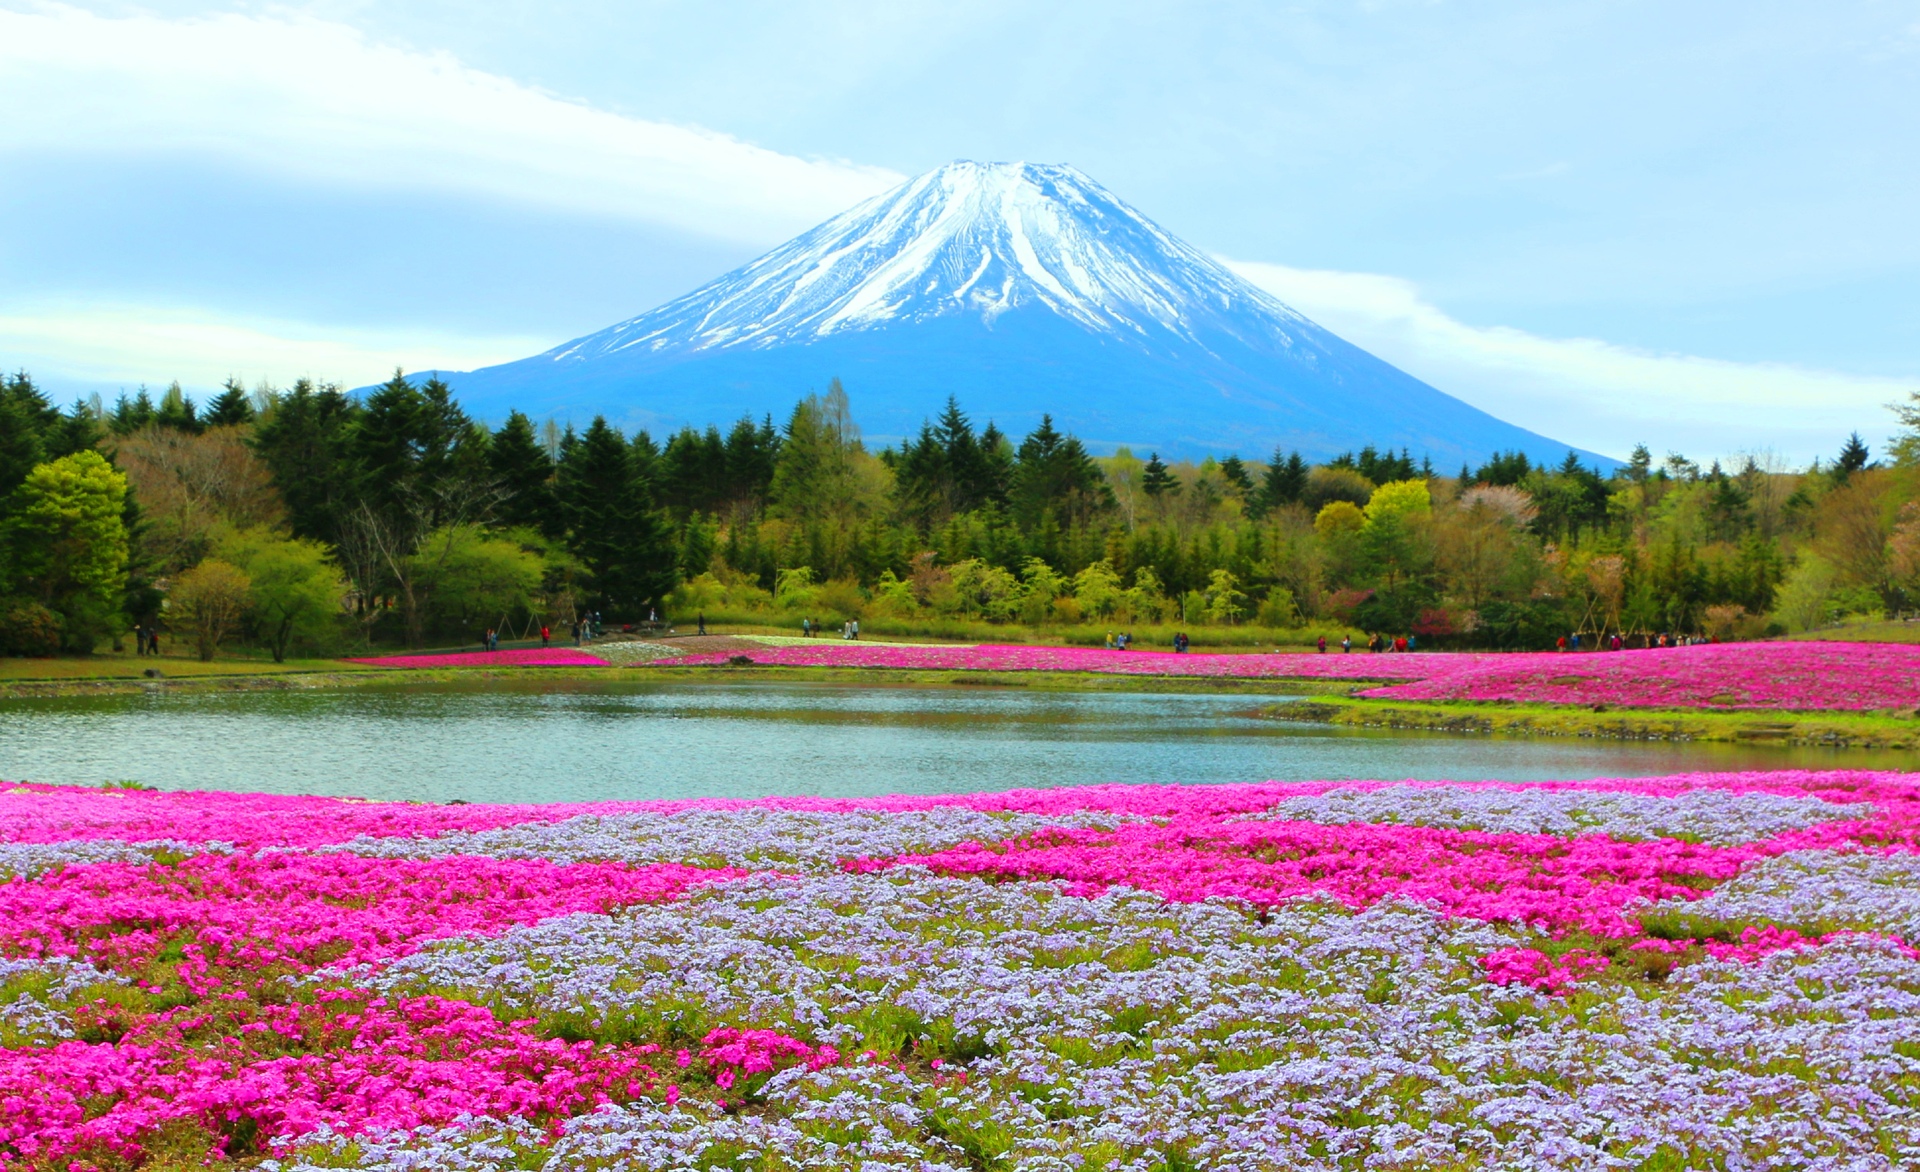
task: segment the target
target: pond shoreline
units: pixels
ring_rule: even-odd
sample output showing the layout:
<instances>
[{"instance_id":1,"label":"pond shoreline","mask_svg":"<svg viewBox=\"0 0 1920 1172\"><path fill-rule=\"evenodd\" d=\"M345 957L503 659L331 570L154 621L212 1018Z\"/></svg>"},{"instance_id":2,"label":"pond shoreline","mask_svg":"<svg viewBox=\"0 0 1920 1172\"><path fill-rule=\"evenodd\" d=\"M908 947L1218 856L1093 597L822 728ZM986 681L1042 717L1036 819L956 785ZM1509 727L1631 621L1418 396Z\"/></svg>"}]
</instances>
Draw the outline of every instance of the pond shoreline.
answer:
<instances>
[{"instance_id":1,"label":"pond shoreline","mask_svg":"<svg viewBox=\"0 0 1920 1172\"><path fill-rule=\"evenodd\" d=\"M418 685L475 684L524 684L545 682L626 684L641 682L706 683L778 682L866 686L957 686L1069 691L1159 692L1279 695L1342 695L1369 682L1066 672L971 672L946 669L762 666L651 666L643 664L624 667L499 667L424 669L301 671L249 674L0 681L0 699L132 695L147 693L237 692L339 689L403 689Z\"/></svg>"},{"instance_id":2,"label":"pond shoreline","mask_svg":"<svg viewBox=\"0 0 1920 1172\"><path fill-rule=\"evenodd\" d=\"M1506 737L1565 737L1604 740L1732 743L1865 749L1909 750L1920 746L1920 720L1892 714L1766 710L1633 709L1609 706L1599 710L1580 707L1477 702L1412 703L1344 696L1325 696L1270 705L1259 712L1270 719L1331 724L1348 727Z\"/></svg>"}]
</instances>

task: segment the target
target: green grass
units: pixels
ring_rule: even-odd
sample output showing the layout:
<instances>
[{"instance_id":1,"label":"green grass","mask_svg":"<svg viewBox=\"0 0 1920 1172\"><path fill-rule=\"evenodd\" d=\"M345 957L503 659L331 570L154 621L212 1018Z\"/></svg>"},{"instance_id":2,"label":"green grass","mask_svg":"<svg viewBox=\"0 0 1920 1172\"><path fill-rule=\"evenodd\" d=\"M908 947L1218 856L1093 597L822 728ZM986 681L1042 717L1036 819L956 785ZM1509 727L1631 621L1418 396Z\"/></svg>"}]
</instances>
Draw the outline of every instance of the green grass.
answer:
<instances>
[{"instance_id":1,"label":"green grass","mask_svg":"<svg viewBox=\"0 0 1920 1172\"><path fill-rule=\"evenodd\" d=\"M1802 641L1878 642L1908 644L1920 643L1920 621L1875 619L1850 621L1838 626L1818 629L1787 636L1789 640Z\"/></svg>"},{"instance_id":2,"label":"green grass","mask_svg":"<svg viewBox=\"0 0 1920 1172\"><path fill-rule=\"evenodd\" d=\"M1501 735L1582 737L1596 739L1688 741L1890 749L1920 749L1920 720L1881 713L1759 711L1723 712L1684 709L1637 709L1609 707L1599 712L1586 707L1482 702L1412 703L1343 696L1328 696L1270 706L1262 714L1282 719L1305 719L1348 726Z\"/></svg>"},{"instance_id":3,"label":"green grass","mask_svg":"<svg viewBox=\"0 0 1920 1172\"><path fill-rule=\"evenodd\" d=\"M0 658L0 684L34 681L142 680L147 670L156 670L165 678L248 676L321 671L331 672L371 670L332 659L291 659L278 664L265 655L223 654L210 662L202 662L196 657L175 653L141 657L128 652L105 652L92 655L45 658Z\"/></svg>"}]
</instances>

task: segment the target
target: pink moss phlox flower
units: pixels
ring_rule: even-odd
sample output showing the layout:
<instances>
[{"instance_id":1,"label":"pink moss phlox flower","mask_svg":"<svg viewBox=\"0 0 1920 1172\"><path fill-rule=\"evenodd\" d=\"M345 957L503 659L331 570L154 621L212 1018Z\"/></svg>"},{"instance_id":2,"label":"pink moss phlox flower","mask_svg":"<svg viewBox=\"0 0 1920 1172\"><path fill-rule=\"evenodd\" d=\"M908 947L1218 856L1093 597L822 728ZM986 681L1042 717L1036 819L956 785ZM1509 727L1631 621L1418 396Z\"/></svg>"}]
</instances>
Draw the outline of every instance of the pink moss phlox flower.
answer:
<instances>
[{"instance_id":1,"label":"pink moss phlox flower","mask_svg":"<svg viewBox=\"0 0 1920 1172\"><path fill-rule=\"evenodd\" d=\"M704 1037L701 1057L715 1069L714 1082L721 1090L731 1090L741 1077L758 1082L757 1077L798 1065L814 1072L840 1062L840 1053L831 1045L814 1046L775 1030L726 1028L713 1029Z\"/></svg>"},{"instance_id":2,"label":"pink moss phlox flower","mask_svg":"<svg viewBox=\"0 0 1920 1172\"><path fill-rule=\"evenodd\" d=\"M1196 654L1017 645L869 646L850 641L757 648L749 655L757 664L939 670L1058 671L1198 677L1401 681L1360 694L1401 700L1466 700L1689 708L1851 710L1910 707L1920 700L1920 645L1851 643L1745 643L1583 654L1543 652L1326 655L1311 653ZM703 653L653 661L655 665L712 665L726 663L733 653Z\"/></svg>"},{"instance_id":3,"label":"pink moss phlox flower","mask_svg":"<svg viewBox=\"0 0 1920 1172\"><path fill-rule=\"evenodd\" d=\"M825 641L813 644L772 645L745 653L757 664L946 671L1058 671L1193 677L1369 680L1419 680L1434 673L1510 656L1477 654L1417 655L1323 655L1312 653L1176 653L1135 650L1124 652L1082 647L1013 645L870 645L857 642ZM699 653L651 661L650 666L707 666L725 664L739 652Z\"/></svg>"},{"instance_id":4,"label":"pink moss phlox flower","mask_svg":"<svg viewBox=\"0 0 1920 1172\"><path fill-rule=\"evenodd\" d=\"M1556 959L1536 949L1523 947L1510 947L1498 950L1481 958L1480 963L1489 982L1498 985L1521 984L1547 993L1564 994L1579 980L1606 970L1610 964L1608 958L1577 949L1568 952Z\"/></svg>"},{"instance_id":5,"label":"pink moss phlox flower","mask_svg":"<svg viewBox=\"0 0 1920 1172\"><path fill-rule=\"evenodd\" d=\"M609 666L609 661L574 648L540 648L512 649L498 651L346 658L345 662L388 668L425 668L503 666Z\"/></svg>"},{"instance_id":6,"label":"pink moss phlox flower","mask_svg":"<svg viewBox=\"0 0 1920 1172\"><path fill-rule=\"evenodd\" d=\"M1655 777L1527 783L1506 782L1366 781L1273 782L1229 785L1104 785L965 794L899 795L852 798L788 797L554 804L442 805L244 793L107 791L19 782L0 785L0 841L43 843L83 840L225 842L245 851L271 847L315 848L361 837L410 838L569 819L577 816L691 810L728 811L759 807L821 812L908 811L957 806L980 811L1057 816L1096 810L1145 817L1204 814L1221 817L1258 812L1284 799L1342 789L1377 789L1392 785L1521 790L1533 788L1672 796L1700 789L1815 797L1834 803L1920 804L1920 790L1897 774L1865 771L1790 771L1784 772L1700 773Z\"/></svg>"},{"instance_id":7,"label":"pink moss phlox flower","mask_svg":"<svg viewBox=\"0 0 1920 1172\"><path fill-rule=\"evenodd\" d=\"M1361 695L1402 700L1448 700L1686 708L1820 710L1859 710L1910 708L1920 701L1920 645L1869 643L1774 642L1722 644L1613 653L1517 656L1469 664L1415 681L1368 690Z\"/></svg>"},{"instance_id":8,"label":"pink moss phlox flower","mask_svg":"<svg viewBox=\"0 0 1920 1172\"><path fill-rule=\"evenodd\" d=\"M96 1150L136 1160L146 1134L172 1120L193 1119L216 1135L231 1136L245 1123L264 1138L303 1135L324 1126L346 1134L450 1122L463 1115L562 1117L610 1100L613 1092L644 1093L652 1089L651 1073L632 1049L540 1038L472 1003L433 997L384 999L362 990L340 989L314 1004L252 1006L266 1032L260 1049L231 1040L211 1047L193 1035L204 1026L204 1011L190 1006L150 1017L119 1043L64 1042L48 1047L0 1048L0 1151L10 1147L30 1160L48 1161Z\"/></svg>"},{"instance_id":9,"label":"pink moss phlox flower","mask_svg":"<svg viewBox=\"0 0 1920 1172\"><path fill-rule=\"evenodd\" d=\"M468 933L486 933L574 912L604 912L619 906L674 898L697 885L737 876L742 872L669 864L635 867L611 863L568 863L461 856L416 860L385 860L346 855L195 856L170 867L112 863L72 866L32 881L0 882L0 949L13 956L86 955L110 966L136 966L153 960L171 938L191 937L180 975L191 982L209 966L253 968L381 961L409 954L429 940Z\"/></svg>"}]
</instances>

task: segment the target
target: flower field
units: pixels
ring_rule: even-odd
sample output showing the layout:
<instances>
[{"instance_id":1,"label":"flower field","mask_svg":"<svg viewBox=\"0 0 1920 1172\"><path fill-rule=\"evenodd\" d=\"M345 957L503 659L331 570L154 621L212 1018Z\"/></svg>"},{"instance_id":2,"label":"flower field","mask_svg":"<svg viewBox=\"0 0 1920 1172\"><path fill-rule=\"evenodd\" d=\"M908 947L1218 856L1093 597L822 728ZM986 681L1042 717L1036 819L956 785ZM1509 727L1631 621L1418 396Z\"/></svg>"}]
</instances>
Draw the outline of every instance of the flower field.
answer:
<instances>
[{"instance_id":1,"label":"flower field","mask_svg":"<svg viewBox=\"0 0 1920 1172\"><path fill-rule=\"evenodd\" d=\"M480 807L0 785L0 1167L185 1168L216 1158L283 1169L1232 1169L1897 1169L1920 1162L1920 936L1920 775L1784 772L1536 784L1371 782L1078 788L930 797Z\"/></svg>"},{"instance_id":2,"label":"flower field","mask_svg":"<svg viewBox=\"0 0 1920 1172\"><path fill-rule=\"evenodd\" d=\"M1409 700L1468 700L1642 707L1704 707L1737 709L1832 710L1910 709L1920 703L1920 646L1897 644L1780 642L1715 644L1660 650L1564 655L1509 656L1362 694Z\"/></svg>"},{"instance_id":3,"label":"flower field","mask_svg":"<svg viewBox=\"0 0 1920 1172\"><path fill-rule=\"evenodd\" d=\"M1602 653L1196 654L1009 645L873 645L823 641L773 646L750 655L755 663L774 665L994 671L1064 671L1189 677L1395 681L1359 694L1377 698L1747 710L1865 710L1911 708L1920 704L1920 645L1841 643L1741 643ZM730 653L707 653L654 660L656 666L728 663Z\"/></svg>"},{"instance_id":4,"label":"flower field","mask_svg":"<svg viewBox=\"0 0 1920 1172\"><path fill-rule=\"evenodd\" d=\"M379 657L349 658L344 662L391 668L406 668L566 666L608 666L608 660L574 648L553 647L420 655L400 655Z\"/></svg>"}]
</instances>

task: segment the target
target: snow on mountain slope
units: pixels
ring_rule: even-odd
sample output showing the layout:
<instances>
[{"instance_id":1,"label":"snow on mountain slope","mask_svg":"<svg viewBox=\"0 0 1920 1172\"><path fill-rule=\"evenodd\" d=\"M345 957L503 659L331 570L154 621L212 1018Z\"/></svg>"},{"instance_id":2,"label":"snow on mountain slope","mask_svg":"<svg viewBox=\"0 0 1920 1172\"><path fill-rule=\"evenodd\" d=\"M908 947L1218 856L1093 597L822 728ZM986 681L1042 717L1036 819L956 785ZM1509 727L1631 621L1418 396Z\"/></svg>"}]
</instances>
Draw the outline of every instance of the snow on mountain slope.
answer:
<instances>
[{"instance_id":1,"label":"snow on mountain slope","mask_svg":"<svg viewBox=\"0 0 1920 1172\"><path fill-rule=\"evenodd\" d=\"M451 377L464 402L493 418L512 408L579 419L599 412L632 426L726 423L742 414L785 416L795 399L841 376L862 425L880 437L909 434L952 393L974 413L1017 432L1048 411L1098 449L1127 444L1180 456L1233 451L1259 456L1284 445L1318 457L1369 444L1412 449L1449 462L1512 449L1557 461L1568 446L1503 423L1346 343L1178 239L1071 166L956 162L867 201L682 298L529 359Z\"/></svg>"},{"instance_id":2,"label":"snow on mountain slope","mask_svg":"<svg viewBox=\"0 0 1920 1172\"><path fill-rule=\"evenodd\" d=\"M1194 341L1199 321L1241 313L1265 316L1282 333L1306 322L1287 307L1162 230L1073 167L961 162L937 169L834 218L724 278L642 316L548 353L556 361L585 359L634 347L707 349L804 343L838 332L971 312L986 321L1022 305L1041 305L1091 330L1146 340L1159 330Z\"/></svg>"}]
</instances>

